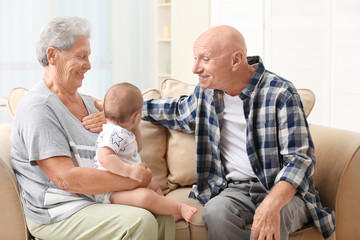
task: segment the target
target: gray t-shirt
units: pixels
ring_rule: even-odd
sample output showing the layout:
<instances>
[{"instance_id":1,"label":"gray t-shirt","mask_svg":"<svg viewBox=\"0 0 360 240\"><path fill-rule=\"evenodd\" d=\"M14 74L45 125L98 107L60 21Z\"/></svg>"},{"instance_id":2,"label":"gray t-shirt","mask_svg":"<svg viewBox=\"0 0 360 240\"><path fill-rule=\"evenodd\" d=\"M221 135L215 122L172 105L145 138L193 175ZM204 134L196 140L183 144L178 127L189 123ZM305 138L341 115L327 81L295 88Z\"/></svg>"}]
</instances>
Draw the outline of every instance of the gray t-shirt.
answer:
<instances>
[{"instance_id":1,"label":"gray t-shirt","mask_svg":"<svg viewBox=\"0 0 360 240\"><path fill-rule=\"evenodd\" d=\"M80 121L65 107L57 96L49 90L43 81L39 81L28 93L24 95L19 104L14 118L11 136L11 151L12 165L15 172L19 187L19 191L24 209L25 215L36 222L43 224L47 224L63 220L74 213L87 206L95 203L91 195L74 194L59 188L45 175L35 161L57 156L64 156L71 157L75 166L88 167L94 167L95 145L98 134L89 131L85 129ZM85 95L81 95L89 114L99 112L94 105L94 98Z\"/></svg>"}]
</instances>

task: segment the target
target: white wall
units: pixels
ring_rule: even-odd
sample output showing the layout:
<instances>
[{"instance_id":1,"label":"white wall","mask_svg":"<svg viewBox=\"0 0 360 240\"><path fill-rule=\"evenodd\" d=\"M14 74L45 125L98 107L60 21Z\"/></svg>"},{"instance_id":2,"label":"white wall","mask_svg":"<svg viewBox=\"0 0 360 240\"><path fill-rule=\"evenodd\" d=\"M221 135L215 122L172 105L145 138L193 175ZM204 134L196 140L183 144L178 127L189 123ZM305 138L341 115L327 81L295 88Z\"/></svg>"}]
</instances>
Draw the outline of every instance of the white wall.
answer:
<instances>
[{"instance_id":1,"label":"white wall","mask_svg":"<svg viewBox=\"0 0 360 240\"><path fill-rule=\"evenodd\" d=\"M52 18L59 16L76 16L83 17L89 20L92 26L92 35L90 40L92 51L90 58L92 68L86 75L83 85L79 90L80 92L101 98L105 95L106 90L114 83L125 81L135 84L141 89L153 87L154 71L154 60L155 56L153 48L154 44L154 8L155 0L48 0L44 1L34 0L0 0L0 97L0 107L11 88L20 86L29 88L42 79L44 68L38 63L35 53L35 43L43 25ZM7 111L0 111L0 123L9 122L13 119Z\"/></svg>"},{"instance_id":2,"label":"white wall","mask_svg":"<svg viewBox=\"0 0 360 240\"><path fill-rule=\"evenodd\" d=\"M210 0L210 25L227 24L237 27L244 35L247 40L249 55L260 55L268 69L290 80L299 88L310 88L316 93L317 101L308 121L314 123L360 131L360 82L357 78L358 55L360 57L360 0ZM0 98L4 98L10 89L17 86L30 87L42 77L42 68L37 62L34 50L35 41L42 25L52 17L62 15L76 15L88 18L93 25L92 46L92 70L87 74L82 92L101 97L112 83L123 81L133 82L142 89L154 87L155 69L155 54L153 46L155 45L155 0L76 0L49 0L45 1L31 0L18 0L14 1L0 0L0 30L2 34L0 40ZM190 60L181 59L189 74L188 80L192 77L191 69L192 63L192 47L181 50L189 52ZM192 11L197 12L200 16L208 11L197 4L191 4ZM0 112L0 122L12 120L5 112ZM192 33L194 38L202 32ZM182 18L187 18L185 12Z\"/></svg>"},{"instance_id":3,"label":"white wall","mask_svg":"<svg viewBox=\"0 0 360 240\"><path fill-rule=\"evenodd\" d=\"M111 75L112 83L127 82L134 84L142 90L154 87L155 69L155 52L154 48L155 42L155 0L111 0L111 11L108 13L111 17L110 26L102 26L109 27L111 43L110 47L111 51Z\"/></svg>"},{"instance_id":4,"label":"white wall","mask_svg":"<svg viewBox=\"0 0 360 240\"><path fill-rule=\"evenodd\" d=\"M360 82L357 78L357 65L359 65L360 45L360 1L356 0L222 0L211 0L211 25L227 24L235 27L243 33L247 41L249 55L261 55L266 68L291 81L299 88L308 88L314 91L316 95L316 103L308 122L357 131L360 131Z\"/></svg>"},{"instance_id":5,"label":"white wall","mask_svg":"<svg viewBox=\"0 0 360 240\"><path fill-rule=\"evenodd\" d=\"M198 84L198 78L192 71L194 61L193 46L194 42L199 35L201 33L205 31L209 28L209 9L210 7L209 0L172 0L172 11L171 20L173 32L172 33L172 46L171 53L173 57L171 62L172 78L178 79L191 84Z\"/></svg>"}]
</instances>

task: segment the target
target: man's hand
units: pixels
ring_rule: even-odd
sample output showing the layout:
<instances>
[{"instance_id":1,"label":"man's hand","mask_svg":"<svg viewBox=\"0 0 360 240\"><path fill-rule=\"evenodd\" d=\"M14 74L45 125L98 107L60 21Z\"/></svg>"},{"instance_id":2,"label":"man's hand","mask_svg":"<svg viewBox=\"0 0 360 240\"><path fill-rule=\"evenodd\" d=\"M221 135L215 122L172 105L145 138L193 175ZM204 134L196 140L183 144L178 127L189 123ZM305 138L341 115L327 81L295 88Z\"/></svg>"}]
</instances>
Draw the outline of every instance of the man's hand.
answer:
<instances>
[{"instance_id":1,"label":"man's hand","mask_svg":"<svg viewBox=\"0 0 360 240\"><path fill-rule=\"evenodd\" d=\"M283 181L279 181L271 190L257 209L254 216L251 231L252 229L253 238L256 240L280 240L280 212L282 208L292 200L297 191L290 182Z\"/></svg>"},{"instance_id":2,"label":"man's hand","mask_svg":"<svg viewBox=\"0 0 360 240\"><path fill-rule=\"evenodd\" d=\"M106 123L106 121L103 110L102 102L99 102L95 100L94 103L95 107L99 110L99 112L91 114L82 119L82 123L84 127L92 132L101 132L102 130L102 125Z\"/></svg>"},{"instance_id":3,"label":"man's hand","mask_svg":"<svg viewBox=\"0 0 360 240\"><path fill-rule=\"evenodd\" d=\"M252 230L253 238L256 240L280 240L280 209L276 209L270 201L266 201L266 197L261 204L257 209L255 213L253 222L251 230Z\"/></svg>"}]
</instances>

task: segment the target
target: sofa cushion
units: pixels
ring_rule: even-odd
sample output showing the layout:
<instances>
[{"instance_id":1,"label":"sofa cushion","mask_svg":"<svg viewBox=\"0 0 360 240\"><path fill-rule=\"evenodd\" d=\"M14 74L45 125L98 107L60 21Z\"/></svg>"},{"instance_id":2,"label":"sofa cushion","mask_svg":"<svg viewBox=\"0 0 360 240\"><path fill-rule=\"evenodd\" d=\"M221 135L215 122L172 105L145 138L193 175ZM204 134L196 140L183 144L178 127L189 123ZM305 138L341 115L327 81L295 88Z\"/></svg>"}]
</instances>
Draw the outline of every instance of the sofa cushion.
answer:
<instances>
[{"instance_id":1,"label":"sofa cushion","mask_svg":"<svg viewBox=\"0 0 360 240\"><path fill-rule=\"evenodd\" d=\"M176 97L182 95L188 95L192 93L196 85L190 84L174 79L166 79L162 81L160 89L162 98L171 97Z\"/></svg>"},{"instance_id":2,"label":"sofa cushion","mask_svg":"<svg viewBox=\"0 0 360 240\"><path fill-rule=\"evenodd\" d=\"M147 163L147 164L152 171L154 179L158 182L160 186L164 193L167 193L169 189L167 183L168 169L167 164L165 158L167 147L167 129L160 125L145 121L141 121L140 126L143 141L142 146L140 153L143 162ZM160 98L160 94L159 90L153 89L143 91L143 98L146 99L154 98L155 99Z\"/></svg>"},{"instance_id":3,"label":"sofa cushion","mask_svg":"<svg viewBox=\"0 0 360 240\"><path fill-rule=\"evenodd\" d=\"M166 195L166 197L179 202L182 202L198 209L198 213L195 214L190 222L188 223L184 221L178 221L176 224L176 239L189 239L204 240L208 239L206 230L203 223L202 218L203 213L204 209L203 205L196 199L188 198L191 188L183 187L184 188L179 188L173 191ZM189 237L185 238L186 235L189 235Z\"/></svg>"},{"instance_id":4,"label":"sofa cushion","mask_svg":"<svg viewBox=\"0 0 360 240\"><path fill-rule=\"evenodd\" d=\"M169 130L168 145L167 158L167 162L169 170L168 183L170 189L175 189L179 186L187 186L196 183L196 149L195 138L194 134L189 134L172 130ZM172 97L176 97L182 95L189 95L194 89L195 85L188 84L174 79L165 79L161 85L161 98Z\"/></svg>"},{"instance_id":5,"label":"sofa cushion","mask_svg":"<svg viewBox=\"0 0 360 240\"><path fill-rule=\"evenodd\" d=\"M203 220L202 222L202 217L204 209L203 205L197 200L192 198L189 198L188 195L189 195L192 188L188 187L183 187L170 192L170 193L166 195L166 197L175 201L181 202L196 208L198 209L198 213L193 216L190 223L194 225L203 227L204 225Z\"/></svg>"}]
</instances>

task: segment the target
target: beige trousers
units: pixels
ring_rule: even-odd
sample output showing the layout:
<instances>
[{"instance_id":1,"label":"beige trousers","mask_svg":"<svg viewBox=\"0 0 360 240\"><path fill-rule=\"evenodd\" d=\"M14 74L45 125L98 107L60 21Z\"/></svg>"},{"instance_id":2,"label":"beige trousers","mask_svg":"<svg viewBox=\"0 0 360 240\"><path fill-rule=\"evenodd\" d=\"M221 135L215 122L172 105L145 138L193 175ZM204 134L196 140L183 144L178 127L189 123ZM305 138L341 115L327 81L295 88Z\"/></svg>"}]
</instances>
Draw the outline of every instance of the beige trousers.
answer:
<instances>
[{"instance_id":1,"label":"beige trousers","mask_svg":"<svg viewBox=\"0 0 360 240\"><path fill-rule=\"evenodd\" d=\"M52 224L39 224L26 217L28 229L34 237L43 240L49 239L54 240L58 239L61 240L67 239L76 240L84 239L89 240L93 240L107 239L105 240L120 239L124 240L159 239L170 240L175 239L175 224L172 216L160 215L154 215L148 211L143 209L130 206L111 204L94 204L84 208L66 219Z\"/></svg>"}]
</instances>

